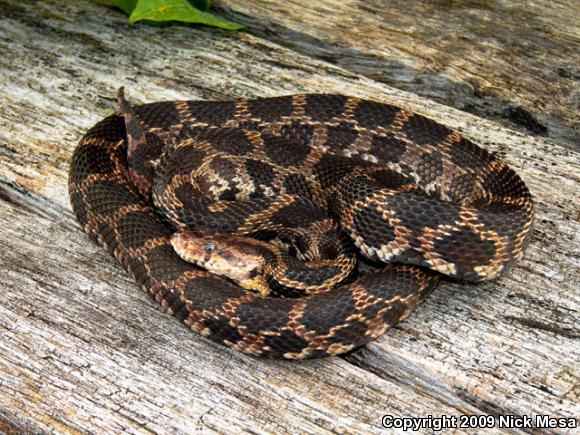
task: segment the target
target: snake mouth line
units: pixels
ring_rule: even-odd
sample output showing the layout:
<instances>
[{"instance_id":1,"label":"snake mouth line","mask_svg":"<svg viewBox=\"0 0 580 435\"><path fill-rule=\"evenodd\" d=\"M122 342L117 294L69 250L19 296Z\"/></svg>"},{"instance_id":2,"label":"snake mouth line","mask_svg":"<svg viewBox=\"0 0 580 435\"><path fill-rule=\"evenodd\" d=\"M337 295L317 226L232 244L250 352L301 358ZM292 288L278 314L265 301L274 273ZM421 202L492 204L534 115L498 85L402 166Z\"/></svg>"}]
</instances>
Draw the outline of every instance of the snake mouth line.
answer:
<instances>
[{"instance_id":1,"label":"snake mouth line","mask_svg":"<svg viewBox=\"0 0 580 435\"><path fill-rule=\"evenodd\" d=\"M205 228L199 227L191 230L180 230L172 235L170 242L176 252L183 260L197 265L209 271L226 277L241 285L242 283L255 277L263 271L263 261L258 248L259 242L249 238L226 234Z\"/></svg>"}]
</instances>

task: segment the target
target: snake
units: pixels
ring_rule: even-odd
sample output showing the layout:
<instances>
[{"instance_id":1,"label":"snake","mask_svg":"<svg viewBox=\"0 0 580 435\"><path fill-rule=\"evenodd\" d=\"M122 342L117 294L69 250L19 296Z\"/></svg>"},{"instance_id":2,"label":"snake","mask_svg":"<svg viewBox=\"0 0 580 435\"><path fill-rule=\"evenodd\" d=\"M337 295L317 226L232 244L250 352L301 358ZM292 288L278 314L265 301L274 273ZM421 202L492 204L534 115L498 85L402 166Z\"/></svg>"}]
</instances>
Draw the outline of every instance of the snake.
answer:
<instances>
[{"instance_id":1,"label":"snake","mask_svg":"<svg viewBox=\"0 0 580 435\"><path fill-rule=\"evenodd\" d=\"M131 106L120 89L118 99L121 109L90 128L73 152L69 173L69 197L76 218L84 232L115 257L139 285L167 311L203 337L250 355L281 359L305 359L344 354L368 343L411 314L444 277L461 282L480 282L497 278L522 256L531 236L535 216L531 193L521 178L505 162L455 131L423 115L396 105L337 94L305 94L221 101L164 101Z\"/></svg>"}]
</instances>

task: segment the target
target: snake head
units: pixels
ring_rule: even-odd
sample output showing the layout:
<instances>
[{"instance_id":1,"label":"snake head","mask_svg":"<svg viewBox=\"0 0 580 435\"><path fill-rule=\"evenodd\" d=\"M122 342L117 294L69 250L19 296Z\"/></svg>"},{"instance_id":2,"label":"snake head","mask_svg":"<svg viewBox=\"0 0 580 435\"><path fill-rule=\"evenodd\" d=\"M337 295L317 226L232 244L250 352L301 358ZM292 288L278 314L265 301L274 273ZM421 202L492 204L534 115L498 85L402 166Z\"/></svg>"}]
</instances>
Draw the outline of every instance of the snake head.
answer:
<instances>
[{"instance_id":1,"label":"snake head","mask_svg":"<svg viewBox=\"0 0 580 435\"><path fill-rule=\"evenodd\" d=\"M270 288L263 274L264 266L264 243L247 237L220 233L214 230L203 227L198 227L193 229L181 230L173 234L170 241L176 253L184 260L194 264L216 274L230 279L245 289L255 291L266 297L270 292Z\"/></svg>"}]
</instances>

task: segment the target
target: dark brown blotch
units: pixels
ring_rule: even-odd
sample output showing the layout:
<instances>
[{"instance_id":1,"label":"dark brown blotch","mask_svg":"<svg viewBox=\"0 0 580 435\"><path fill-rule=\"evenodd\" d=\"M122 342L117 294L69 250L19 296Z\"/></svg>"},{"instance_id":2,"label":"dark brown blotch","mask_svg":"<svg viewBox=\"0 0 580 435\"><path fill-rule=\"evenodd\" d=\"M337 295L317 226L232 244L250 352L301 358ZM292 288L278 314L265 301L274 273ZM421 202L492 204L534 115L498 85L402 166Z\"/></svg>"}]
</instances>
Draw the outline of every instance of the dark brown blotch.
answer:
<instances>
[{"instance_id":1,"label":"dark brown blotch","mask_svg":"<svg viewBox=\"0 0 580 435\"><path fill-rule=\"evenodd\" d=\"M384 220L380 212L378 212L374 206L368 206L358 211L354 214L353 221L354 231L364 239L365 244L374 248L379 248L395 239L395 232L388 222Z\"/></svg>"},{"instance_id":2,"label":"dark brown blotch","mask_svg":"<svg viewBox=\"0 0 580 435\"><path fill-rule=\"evenodd\" d=\"M405 270L401 270L395 266L391 265L382 270L365 275L359 282L365 289L367 293L377 298L389 300L396 296L404 298L417 292L420 286L419 282L414 275Z\"/></svg>"},{"instance_id":3,"label":"dark brown blotch","mask_svg":"<svg viewBox=\"0 0 580 435\"><path fill-rule=\"evenodd\" d=\"M319 182L322 189L333 187L347 174L352 171L356 164L350 158L332 155L330 154L324 154L313 168L313 174Z\"/></svg>"},{"instance_id":4,"label":"dark brown blotch","mask_svg":"<svg viewBox=\"0 0 580 435\"><path fill-rule=\"evenodd\" d=\"M357 311L363 316L365 320L374 320L378 315L380 311L385 306L377 300L372 300L368 305L362 308Z\"/></svg>"},{"instance_id":5,"label":"dark brown blotch","mask_svg":"<svg viewBox=\"0 0 580 435\"><path fill-rule=\"evenodd\" d=\"M279 136L287 139L287 143L294 143L304 145L308 145L312 139L315 131L315 127L311 125L303 124L299 122L293 122L281 127Z\"/></svg>"},{"instance_id":6,"label":"dark brown blotch","mask_svg":"<svg viewBox=\"0 0 580 435\"><path fill-rule=\"evenodd\" d=\"M190 112L197 122L204 123L213 126L221 126L231 119L233 119L236 112L235 103L231 101L215 101L211 102L203 101L189 101L187 104Z\"/></svg>"},{"instance_id":7,"label":"dark brown blotch","mask_svg":"<svg viewBox=\"0 0 580 435\"><path fill-rule=\"evenodd\" d=\"M110 155L110 151L104 148L93 145L83 144L76 149L73 155L71 165L71 181L75 183L79 183L83 181L85 177L91 174L108 174L113 173L116 169L115 164Z\"/></svg>"},{"instance_id":8,"label":"dark brown blotch","mask_svg":"<svg viewBox=\"0 0 580 435\"><path fill-rule=\"evenodd\" d=\"M353 204L356 202L365 202L368 198L377 194L382 188L382 187L373 182L372 178L370 176L362 175L357 175L355 176L351 176L340 183L339 187L341 196L346 204Z\"/></svg>"},{"instance_id":9,"label":"dark brown blotch","mask_svg":"<svg viewBox=\"0 0 580 435\"><path fill-rule=\"evenodd\" d=\"M273 163L286 167L295 167L303 164L309 154L311 149L307 142L286 137L281 137L264 134L262 137L264 145L264 151Z\"/></svg>"},{"instance_id":10,"label":"dark brown blotch","mask_svg":"<svg viewBox=\"0 0 580 435\"><path fill-rule=\"evenodd\" d=\"M387 208L395 213L396 217L401 221L403 225L412 230L415 236L419 235L425 227L436 228L440 225L455 225L455 221L459 219L459 206L430 198L421 194L421 192L402 192L386 197Z\"/></svg>"},{"instance_id":11,"label":"dark brown blotch","mask_svg":"<svg viewBox=\"0 0 580 435\"><path fill-rule=\"evenodd\" d=\"M171 176L187 174L201 165L206 154L205 152L193 146L181 146L183 147L172 148L168 153L166 157L166 161L163 162L168 168L159 168L160 172L162 170Z\"/></svg>"},{"instance_id":12,"label":"dark brown blotch","mask_svg":"<svg viewBox=\"0 0 580 435\"><path fill-rule=\"evenodd\" d=\"M335 265L319 265L315 267L296 260L287 255L286 265L289 267L285 274L288 279L302 283L308 286L317 286L322 284L326 281L340 274L342 270L341 268Z\"/></svg>"},{"instance_id":13,"label":"dark brown blotch","mask_svg":"<svg viewBox=\"0 0 580 435\"><path fill-rule=\"evenodd\" d=\"M371 147L369 153L377 157L379 165L390 162L398 162L400 158L406 151L406 146L405 142L398 139L393 134L389 134L386 136L373 136Z\"/></svg>"},{"instance_id":14,"label":"dark brown blotch","mask_svg":"<svg viewBox=\"0 0 580 435\"><path fill-rule=\"evenodd\" d=\"M402 186L409 183L409 179L403 175L397 172L387 169L380 169L369 172L369 177L382 188L393 189L398 189Z\"/></svg>"},{"instance_id":15,"label":"dark brown blotch","mask_svg":"<svg viewBox=\"0 0 580 435\"><path fill-rule=\"evenodd\" d=\"M143 260L141 256L127 256L128 267L139 286L148 286L151 279L144 265Z\"/></svg>"},{"instance_id":16,"label":"dark brown blotch","mask_svg":"<svg viewBox=\"0 0 580 435\"><path fill-rule=\"evenodd\" d=\"M483 266L488 264L493 260L496 253L496 248L495 244L492 240L484 239L478 234L465 227L461 227L450 231L450 234L436 239L433 244L433 251L441 256L445 261L455 264L457 272L455 276L460 279L471 280L480 280L474 270L475 266Z\"/></svg>"},{"instance_id":17,"label":"dark brown blotch","mask_svg":"<svg viewBox=\"0 0 580 435\"><path fill-rule=\"evenodd\" d=\"M184 320L189 315L189 311L187 306L180 298L180 293L172 288L159 290L162 292L163 299L172 311L173 316L180 320ZM159 297L159 293L156 296L157 299Z\"/></svg>"},{"instance_id":18,"label":"dark brown blotch","mask_svg":"<svg viewBox=\"0 0 580 435\"><path fill-rule=\"evenodd\" d=\"M253 145L242 130L234 129L223 129L206 138L208 139L217 150L236 155L245 155L253 149Z\"/></svg>"},{"instance_id":19,"label":"dark brown blotch","mask_svg":"<svg viewBox=\"0 0 580 435\"><path fill-rule=\"evenodd\" d=\"M484 230L492 230L504 237L509 241L513 243L520 234L527 223L531 219L526 209L519 205L513 204L497 203L493 203L483 207L478 210L478 221L484 225Z\"/></svg>"},{"instance_id":20,"label":"dark brown blotch","mask_svg":"<svg viewBox=\"0 0 580 435\"><path fill-rule=\"evenodd\" d=\"M339 288L332 292L328 292L312 296L305 307L302 322L306 331L312 331L318 335L324 335L329 333L331 328L339 324L346 322L347 318L355 312L355 301L347 287ZM327 310L331 305L334 310Z\"/></svg>"},{"instance_id":21,"label":"dark brown blotch","mask_svg":"<svg viewBox=\"0 0 580 435\"><path fill-rule=\"evenodd\" d=\"M253 118L259 118L266 122L274 122L282 118L292 115L293 110L292 103L292 98L288 95L283 97L279 97L263 99L253 100L248 101L248 106L250 114Z\"/></svg>"},{"instance_id":22,"label":"dark brown blotch","mask_svg":"<svg viewBox=\"0 0 580 435\"><path fill-rule=\"evenodd\" d=\"M460 167L477 168L485 166L489 162L496 159L492 155L466 138L462 138L458 141L453 143L450 147L448 153L453 163Z\"/></svg>"},{"instance_id":23,"label":"dark brown blotch","mask_svg":"<svg viewBox=\"0 0 580 435\"><path fill-rule=\"evenodd\" d=\"M482 185L485 190L499 197L507 197L530 198L531 196L527 187L516 173L510 168L506 166L502 166L496 170L486 175L483 180Z\"/></svg>"},{"instance_id":24,"label":"dark brown blotch","mask_svg":"<svg viewBox=\"0 0 580 435\"><path fill-rule=\"evenodd\" d=\"M123 115L116 114L105 118L94 126L86 133L85 138L96 138L101 139L105 142L115 142L125 137L125 127Z\"/></svg>"},{"instance_id":25,"label":"dark brown blotch","mask_svg":"<svg viewBox=\"0 0 580 435\"><path fill-rule=\"evenodd\" d=\"M447 137L451 132L448 128L430 119L414 113L405 123L402 128L408 139L419 145L427 145L425 144L437 145Z\"/></svg>"},{"instance_id":26,"label":"dark brown blotch","mask_svg":"<svg viewBox=\"0 0 580 435\"><path fill-rule=\"evenodd\" d=\"M203 322L205 327L211 331L210 335L208 338L215 342L222 344L226 341L234 344L243 340L243 338L236 327L231 326L229 323L230 318L223 316L213 316L206 318Z\"/></svg>"},{"instance_id":27,"label":"dark brown blotch","mask_svg":"<svg viewBox=\"0 0 580 435\"><path fill-rule=\"evenodd\" d=\"M235 315L239 320L239 325L245 328L249 333L258 334L264 329L273 330L278 330L287 325L288 319L288 311L283 308L286 304L282 304L282 308L278 307L272 300L262 300L260 304L255 303L249 304L241 304L236 310Z\"/></svg>"},{"instance_id":28,"label":"dark brown blotch","mask_svg":"<svg viewBox=\"0 0 580 435\"><path fill-rule=\"evenodd\" d=\"M252 180L256 187L258 193L263 194L262 186L273 186L273 182L276 176L273 166L269 164L260 160L249 158L251 159L246 160L244 165L248 175Z\"/></svg>"},{"instance_id":29,"label":"dark brown blotch","mask_svg":"<svg viewBox=\"0 0 580 435\"><path fill-rule=\"evenodd\" d=\"M312 120L326 122L340 116L344 111L344 105L348 99L346 96L338 95L328 95L313 94L307 95L306 99L305 112Z\"/></svg>"},{"instance_id":30,"label":"dark brown blotch","mask_svg":"<svg viewBox=\"0 0 580 435\"><path fill-rule=\"evenodd\" d=\"M327 132L327 144L334 150L342 150L347 148L354 143L358 136L358 132L355 130L351 124L343 123L334 126L329 126Z\"/></svg>"},{"instance_id":31,"label":"dark brown blotch","mask_svg":"<svg viewBox=\"0 0 580 435\"><path fill-rule=\"evenodd\" d=\"M174 280L187 271L196 270L195 266L182 260L175 252L172 246L168 242L150 249L146 257L146 262L148 266L149 272L154 279L164 282Z\"/></svg>"},{"instance_id":32,"label":"dark brown blotch","mask_svg":"<svg viewBox=\"0 0 580 435\"><path fill-rule=\"evenodd\" d=\"M291 331L287 330L283 330L277 335L264 337L264 344L272 348L271 354L267 355L278 359L287 353L294 353L299 354L303 350L307 348L309 343L303 338Z\"/></svg>"},{"instance_id":33,"label":"dark brown blotch","mask_svg":"<svg viewBox=\"0 0 580 435\"><path fill-rule=\"evenodd\" d=\"M361 322L354 320L350 320L345 326L335 330L332 336L326 339L326 344L346 344L344 345L353 344L357 347L371 340L371 336L364 336L368 329L367 325Z\"/></svg>"},{"instance_id":34,"label":"dark brown blotch","mask_svg":"<svg viewBox=\"0 0 580 435\"><path fill-rule=\"evenodd\" d=\"M148 213L140 211L124 214L115 225L120 235L122 244L128 248L141 248L149 240L160 237L170 237L171 231Z\"/></svg>"},{"instance_id":35,"label":"dark brown blotch","mask_svg":"<svg viewBox=\"0 0 580 435\"><path fill-rule=\"evenodd\" d=\"M118 246L117 234L113 226L110 225L105 222L97 222L97 233L99 234L100 238L104 243L107 247L108 251L113 254L116 250ZM101 244L101 241L98 242Z\"/></svg>"},{"instance_id":36,"label":"dark brown blotch","mask_svg":"<svg viewBox=\"0 0 580 435\"><path fill-rule=\"evenodd\" d=\"M191 278L185 283L183 296L186 300L191 301L194 305L196 310L215 312L221 310L226 299L234 297L242 297L246 292L238 286L222 278L208 274L207 276L202 276Z\"/></svg>"},{"instance_id":37,"label":"dark brown blotch","mask_svg":"<svg viewBox=\"0 0 580 435\"><path fill-rule=\"evenodd\" d=\"M393 122L397 114L400 110L399 108L391 105L369 101L362 100L358 105L354 111L354 115L359 125L365 128L373 130L379 127L388 128Z\"/></svg>"},{"instance_id":38,"label":"dark brown blotch","mask_svg":"<svg viewBox=\"0 0 580 435\"><path fill-rule=\"evenodd\" d=\"M305 176L301 174L288 174L283 181L283 186L287 194L296 195L304 197L310 199L314 199L314 189L311 184Z\"/></svg>"},{"instance_id":39,"label":"dark brown blotch","mask_svg":"<svg viewBox=\"0 0 580 435\"><path fill-rule=\"evenodd\" d=\"M79 223L83 227L87 224L88 220L87 210L84 203L83 198L81 193L75 189L71 189L69 195L71 204L76 216Z\"/></svg>"},{"instance_id":40,"label":"dark brown blotch","mask_svg":"<svg viewBox=\"0 0 580 435\"><path fill-rule=\"evenodd\" d=\"M111 215L122 207L132 204L139 204L140 200L133 192L123 185L113 181L103 181L94 181L86 190L86 196L87 202L90 206L92 212L98 215Z\"/></svg>"},{"instance_id":41,"label":"dark brown blotch","mask_svg":"<svg viewBox=\"0 0 580 435\"><path fill-rule=\"evenodd\" d=\"M273 213L270 220L276 225L280 225L287 228L305 228L317 221L326 219L327 217L325 210L317 204L304 198L296 197L292 202Z\"/></svg>"},{"instance_id":42,"label":"dark brown blotch","mask_svg":"<svg viewBox=\"0 0 580 435\"><path fill-rule=\"evenodd\" d=\"M138 119L148 127L153 128L158 128L163 130L167 130L171 127L179 122L179 115L175 103L171 102L158 102L134 107Z\"/></svg>"}]
</instances>

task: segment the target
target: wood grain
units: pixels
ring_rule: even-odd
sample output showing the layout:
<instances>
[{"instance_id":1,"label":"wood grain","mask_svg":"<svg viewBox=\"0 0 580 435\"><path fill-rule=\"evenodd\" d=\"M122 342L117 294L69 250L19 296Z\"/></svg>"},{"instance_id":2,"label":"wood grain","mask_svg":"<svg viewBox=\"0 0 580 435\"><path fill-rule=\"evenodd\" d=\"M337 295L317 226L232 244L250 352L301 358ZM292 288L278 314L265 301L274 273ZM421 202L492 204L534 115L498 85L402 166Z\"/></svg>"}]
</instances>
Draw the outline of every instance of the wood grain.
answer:
<instances>
[{"instance_id":1,"label":"wood grain","mask_svg":"<svg viewBox=\"0 0 580 435\"><path fill-rule=\"evenodd\" d=\"M125 17L94 2L0 1L0 175L0 431L11 433L192 433L196 431L226 433L382 433L381 417L386 414L409 417L473 414L550 415L556 417L579 417L579 248L580 212L578 205L580 162L578 153L544 138L532 137L388 85L251 33L234 33L192 26L151 27L146 25L126 26ZM298 363L268 361L245 356L197 337L140 292L118 264L81 232L71 213L66 187L68 160L82 133L99 119L115 110L114 92L124 84L133 103L170 99L207 99L278 95L300 92L336 92L395 103L420 112L459 131L509 162L533 191L537 207L537 222L533 241L524 260L496 282L476 286L444 282L413 315L377 341L346 357ZM550 429L544 433L566 433L564 429ZM260 9L272 3L256 2Z\"/></svg>"},{"instance_id":2,"label":"wood grain","mask_svg":"<svg viewBox=\"0 0 580 435\"><path fill-rule=\"evenodd\" d=\"M277 1L259 1L220 0L221 10L228 17L247 25L250 32L312 57L332 63L344 69L503 124L534 135L547 136L558 143L578 150L580 142L580 119L578 115L580 100L580 4L578 0L532 1L510 0L493 1L481 0L389 0L353 0L349 1L321 0L306 2L301 0Z\"/></svg>"}]
</instances>

